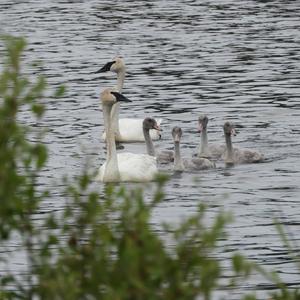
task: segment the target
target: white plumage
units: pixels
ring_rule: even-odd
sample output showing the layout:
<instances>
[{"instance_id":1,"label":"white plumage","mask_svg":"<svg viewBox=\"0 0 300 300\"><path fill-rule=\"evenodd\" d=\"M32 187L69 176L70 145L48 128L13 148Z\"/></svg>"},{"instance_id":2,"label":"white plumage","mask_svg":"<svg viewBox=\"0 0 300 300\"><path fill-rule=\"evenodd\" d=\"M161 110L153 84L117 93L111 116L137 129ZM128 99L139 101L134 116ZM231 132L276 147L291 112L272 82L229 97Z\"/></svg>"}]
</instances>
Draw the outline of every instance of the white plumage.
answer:
<instances>
[{"instance_id":1,"label":"white plumage","mask_svg":"<svg viewBox=\"0 0 300 300\"><path fill-rule=\"evenodd\" d=\"M106 138L107 148L107 158L105 163L100 168L96 177L96 179L104 182L145 182L154 180L156 175L158 172L156 158L152 156L143 154L123 153L117 154L116 150L114 126L113 127L111 112L113 105L118 101L131 101L126 98L117 92L115 92L111 89L105 89L101 94L101 98L103 110L104 121L107 139Z\"/></svg>"},{"instance_id":2,"label":"white plumage","mask_svg":"<svg viewBox=\"0 0 300 300\"><path fill-rule=\"evenodd\" d=\"M153 180L157 174L158 170L156 164L156 159L155 157L143 154L125 153L118 153L117 156L117 162L119 170L120 176L120 182L148 182ZM96 179L101 181L105 181L104 176L106 165L106 161L100 168Z\"/></svg>"},{"instance_id":3,"label":"white plumage","mask_svg":"<svg viewBox=\"0 0 300 300\"><path fill-rule=\"evenodd\" d=\"M115 128L115 137L116 141L121 142L140 142L145 141L143 133L143 118L119 118L119 109L120 111L119 103L116 103L112 111L112 120L114 124ZM117 85L115 88L117 92L121 92L123 88L125 79L126 69L125 63L121 57L118 57L111 61L105 64L98 72L106 72L111 71L117 73ZM160 139L161 135L157 132L155 130L151 130L150 133L152 140L156 140ZM162 123L162 119L157 119L158 126ZM106 134L104 133L102 137L106 140Z\"/></svg>"},{"instance_id":4,"label":"white plumage","mask_svg":"<svg viewBox=\"0 0 300 300\"><path fill-rule=\"evenodd\" d=\"M119 119L119 132L116 136L116 140L120 142L144 142L145 140L143 132L143 123L144 119L135 119L126 118L122 119ZM150 132L150 136L152 140L157 140L161 137L160 133L156 130L151 129ZM162 119L157 119L157 123L160 127L161 122L162 124ZM103 135L103 139L106 139L106 135L104 131Z\"/></svg>"}]
</instances>

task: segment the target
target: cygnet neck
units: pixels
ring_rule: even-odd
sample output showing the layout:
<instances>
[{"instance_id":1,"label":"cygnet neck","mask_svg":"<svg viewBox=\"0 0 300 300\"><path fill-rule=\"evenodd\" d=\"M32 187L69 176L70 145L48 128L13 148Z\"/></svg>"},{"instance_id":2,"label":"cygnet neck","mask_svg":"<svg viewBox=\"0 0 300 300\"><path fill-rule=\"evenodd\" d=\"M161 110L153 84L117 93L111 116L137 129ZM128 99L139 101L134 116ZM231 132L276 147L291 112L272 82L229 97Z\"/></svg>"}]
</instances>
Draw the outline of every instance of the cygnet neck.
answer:
<instances>
[{"instance_id":1,"label":"cygnet neck","mask_svg":"<svg viewBox=\"0 0 300 300\"><path fill-rule=\"evenodd\" d=\"M209 157L211 156L209 151L208 144L207 129L208 128L204 127L201 132L200 143L200 145L198 155L200 157Z\"/></svg>"},{"instance_id":2,"label":"cygnet neck","mask_svg":"<svg viewBox=\"0 0 300 300\"><path fill-rule=\"evenodd\" d=\"M180 142L178 141L174 141L174 170L177 171L183 171L183 169L184 169L182 160L180 150Z\"/></svg>"},{"instance_id":3,"label":"cygnet neck","mask_svg":"<svg viewBox=\"0 0 300 300\"><path fill-rule=\"evenodd\" d=\"M226 150L225 163L232 164L234 161L233 154L233 150L231 138L231 134L227 133L225 133Z\"/></svg>"},{"instance_id":4,"label":"cygnet neck","mask_svg":"<svg viewBox=\"0 0 300 300\"><path fill-rule=\"evenodd\" d=\"M147 128L143 127L143 132L145 140L147 152L147 154L151 156L155 156L156 155L154 147L152 140L150 136L149 128Z\"/></svg>"}]
</instances>

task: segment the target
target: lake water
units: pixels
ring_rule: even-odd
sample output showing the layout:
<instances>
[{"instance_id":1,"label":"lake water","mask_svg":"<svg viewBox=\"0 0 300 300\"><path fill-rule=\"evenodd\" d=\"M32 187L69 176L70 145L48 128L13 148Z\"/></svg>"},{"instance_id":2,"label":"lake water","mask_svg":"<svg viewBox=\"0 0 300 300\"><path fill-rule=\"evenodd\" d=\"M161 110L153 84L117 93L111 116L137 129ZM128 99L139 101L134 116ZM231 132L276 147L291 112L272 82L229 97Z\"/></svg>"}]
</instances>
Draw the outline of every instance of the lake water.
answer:
<instances>
[{"instance_id":1,"label":"lake water","mask_svg":"<svg viewBox=\"0 0 300 300\"><path fill-rule=\"evenodd\" d=\"M97 169L105 159L104 144L101 138L104 124L98 95L103 88L115 85L116 81L115 75L110 73L99 76L93 73L117 55L122 55L126 62L128 72L123 93L134 102L123 105L121 115L125 117L138 117L151 116L163 118L163 139L154 143L161 149L172 149L171 130L173 126L181 126L183 130L182 151L186 157L196 152L200 138L197 132L197 119L200 114L207 114L210 119L208 132L210 141L224 143L222 127L225 120L234 121L239 132L234 139L235 145L257 149L266 155L266 163L236 166L227 170L221 161L215 170L172 176L166 187L166 200L154 211L153 226L159 230L159 223L163 221L178 222L183 217L193 213L199 203L207 203L209 219L221 210L233 212L236 221L228 227L229 239L223 242L218 254L223 262L237 249L259 264L277 270L282 278L292 287L300 283L299 271L290 261L273 224L275 216L286 227L291 239L299 245L300 181L300 5L299 1L236 0L204 1L95 1L10 1L0 1L0 33L9 33L26 37L29 43L25 57L26 62L42 61L41 73L47 76L49 83L54 87L62 83L68 87L64 99L47 99L48 111L43 121L37 125L23 111L24 119L27 123L49 128L46 140L51 155L47 169L42 175L41 181L46 187L53 188L53 199L43 205L43 211L60 210L65 205L60 191L63 186L59 179L66 174L72 175L80 172L87 159ZM255 290L263 300L271 286L266 280L254 275L235 290L214 295L217 300L222 295L229 299L240 299L244 292ZM143 144L126 145L126 151L145 152ZM22 269L23 261L21 256L12 262L12 269ZM12 249L19 250L16 243ZM172 174L171 166L167 172Z\"/></svg>"}]
</instances>

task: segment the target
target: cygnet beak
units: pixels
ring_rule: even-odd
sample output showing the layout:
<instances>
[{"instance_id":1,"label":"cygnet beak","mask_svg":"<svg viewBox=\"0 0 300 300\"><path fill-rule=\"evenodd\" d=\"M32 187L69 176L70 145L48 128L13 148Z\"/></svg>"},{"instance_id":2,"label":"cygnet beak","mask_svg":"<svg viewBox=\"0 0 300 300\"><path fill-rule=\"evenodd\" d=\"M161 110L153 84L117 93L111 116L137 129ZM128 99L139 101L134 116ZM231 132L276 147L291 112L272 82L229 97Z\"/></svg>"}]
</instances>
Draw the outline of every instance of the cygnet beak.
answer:
<instances>
[{"instance_id":1,"label":"cygnet beak","mask_svg":"<svg viewBox=\"0 0 300 300\"><path fill-rule=\"evenodd\" d=\"M159 125L155 124L153 127L153 129L157 130L158 131L162 131L162 130Z\"/></svg>"},{"instance_id":2,"label":"cygnet beak","mask_svg":"<svg viewBox=\"0 0 300 300\"><path fill-rule=\"evenodd\" d=\"M177 133L176 135L175 133L174 140L175 143L179 143L180 141L180 137Z\"/></svg>"},{"instance_id":3,"label":"cygnet beak","mask_svg":"<svg viewBox=\"0 0 300 300\"><path fill-rule=\"evenodd\" d=\"M203 127L202 123L198 123L198 132L201 133L202 133L203 129Z\"/></svg>"}]
</instances>

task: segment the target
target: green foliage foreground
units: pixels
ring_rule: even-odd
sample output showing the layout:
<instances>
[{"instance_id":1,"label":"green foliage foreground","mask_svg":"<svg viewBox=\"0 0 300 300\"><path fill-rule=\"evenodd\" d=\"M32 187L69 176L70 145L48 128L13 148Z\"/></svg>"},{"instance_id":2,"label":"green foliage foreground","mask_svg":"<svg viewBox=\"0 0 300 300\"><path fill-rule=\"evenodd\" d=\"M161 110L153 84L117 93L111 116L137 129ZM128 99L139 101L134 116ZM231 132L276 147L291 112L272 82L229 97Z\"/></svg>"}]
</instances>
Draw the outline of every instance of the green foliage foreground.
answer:
<instances>
[{"instance_id":1,"label":"green foliage foreground","mask_svg":"<svg viewBox=\"0 0 300 300\"><path fill-rule=\"evenodd\" d=\"M48 212L42 224L36 224L33 217L38 213L42 202L47 198L49 193L38 189L38 178L47 160L47 148L40 142L42 134L22 124L19 120L19 114L24 105L38 121L43 115L46 108L39 102L45 97L46 81L41 77L36 78L33 82L23 75L20 57L25 47L24 39L6 37L2 39L6 49L5 55L6 61L1 65L0 88L0 235L1 248L14 235L20 236L20 243L27 256L28 273L22 277L12 274L2 275L0 285L0 299L203 299L212 299L213 292L221 286L219 282L224 272L214 252L220 240L225 238L225 225L231 220L228 214L220 213L211 225L207 226L204 221L205 207L200 205L197 212L177 225L162 225L164 236L168 236L169 246L150 226L152 212L164 199L163 189L166 178L162 177L158 178L152 200L144 201L142 188L128 189L123 186L106 185L103 193L91 190L92 176L85 171L73 184L66 184L67 188L64 211L58 213ZM246 278L254 268L278 285L279 291L272 295L273 299L300 299L298 290L290 291L282 284L274 274L269 274L248 261L241 254L234 254L231 258L232 276L227 283L222 282L223 287L233 288L237 278ZM54 98L62 95L63 87L54 92ZM255 299L255 296L245 296L245 299ZM2 266L7 262L0 256Z\"/></svg>"}]
</instances>

